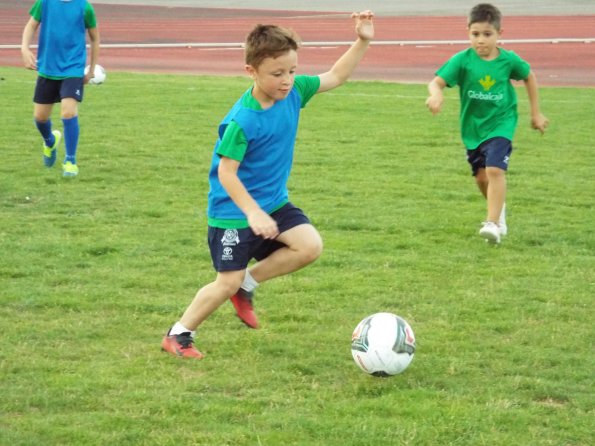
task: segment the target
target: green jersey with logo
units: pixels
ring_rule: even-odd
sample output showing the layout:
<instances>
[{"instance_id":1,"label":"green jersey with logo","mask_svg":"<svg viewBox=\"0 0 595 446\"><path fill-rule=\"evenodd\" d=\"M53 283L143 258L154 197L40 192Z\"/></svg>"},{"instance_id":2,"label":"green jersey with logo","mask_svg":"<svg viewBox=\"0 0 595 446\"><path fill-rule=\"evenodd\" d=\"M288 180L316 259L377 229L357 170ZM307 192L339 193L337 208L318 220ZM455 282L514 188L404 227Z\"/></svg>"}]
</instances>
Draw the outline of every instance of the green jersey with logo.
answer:
<instances>
[{"instance_id":1,"label":"green jersey with logo","mask_svg":"<svg viewBox=\"0 0 595 446\"><path fill-rule=\"evenodd\" d=\"M456 54L437 71L436 75L441 77L449 87L459 86L460 98L460 121L462 138L466 148L471 150L475 149L483 142L494 137L504 137L512 141L518 120L516 92L510 80L523 80L527 78L530 72L530 65L513 52L499 48L500 55L492 60L485 60L479 57L474 49L470 48Z\"/></svg>"}]
</instances>

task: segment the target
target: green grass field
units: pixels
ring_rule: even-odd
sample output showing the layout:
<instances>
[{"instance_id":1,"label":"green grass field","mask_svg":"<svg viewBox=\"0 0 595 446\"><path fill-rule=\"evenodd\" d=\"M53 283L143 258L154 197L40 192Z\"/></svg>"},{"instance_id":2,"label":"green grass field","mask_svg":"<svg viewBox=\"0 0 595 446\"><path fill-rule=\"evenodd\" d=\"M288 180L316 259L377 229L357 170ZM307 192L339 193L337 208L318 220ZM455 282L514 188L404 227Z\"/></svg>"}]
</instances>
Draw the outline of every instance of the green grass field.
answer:
<instances>
[{"instance_id":1,"label":"green grass field","mask_svg":"<svg viewBox=\"0 0 595 446\"><path fill-rule=\"evenodd\" d=\"M541 88L542 109L552 123L544 137L530 129L525 89L519 88L521 118L508 177L509 234L500 247L489 247L476 235L486 207L471 178L459 139L457 91L449 91L443 113L433 118L425 108L426 86L356 81L313 99L302 114L290 187L292 201L307 212L325 240L325 251L317 264L259 287L256 304L262 328L250 331L237 320L230 304L223 305L200 329L197 345L208 356L202 361L180 361L159 351L163 333L177 320L200 286L214 279L206 239L207 174L218 123L249 83L247 78L109 73L105 85L87 87L80 113L79 178L62 179L60 165L46 170L41 161L41 140L31 120L35 73L1 66L0 259L1 362L0 435L1 445L338 445L593 445L594 420L594 165L592 106L595 89ZM351 360L351 331L364 316L380 311L394 312L407 319L415 331L418 349L413 363L403 374L382 380L362 373ZM62 128L57 108L53 123Z\"/></svg>"}]
</instances>

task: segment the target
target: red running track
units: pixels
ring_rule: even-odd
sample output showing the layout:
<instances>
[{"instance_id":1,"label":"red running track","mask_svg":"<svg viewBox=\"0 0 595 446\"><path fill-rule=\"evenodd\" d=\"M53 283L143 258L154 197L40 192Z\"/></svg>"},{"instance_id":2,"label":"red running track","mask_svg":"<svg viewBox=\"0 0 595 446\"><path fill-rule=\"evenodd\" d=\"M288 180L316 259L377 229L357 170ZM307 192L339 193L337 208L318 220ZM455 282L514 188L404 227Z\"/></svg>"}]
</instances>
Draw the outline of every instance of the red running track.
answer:
<instances>
[{"instance_id":1,"label":"red running track","mask_svg":"<svg viewBox=\"0 0 595 446\"><path fill-rule=\"evenodd\" d=\"M273 23L290 27L297 31L304 42L348 42L354 39L353 25L347 14L332 12L273 11L201 8L139 7L100 4L95 6L103 44L241 43L248 32L256 23ZM425 83L431 79L435 70L454 53L465 48L467 44L385 45L381 41L435 41L466 40L466 17L377 17L375 21L376 39L354 75L353 79ZM243 51L239 48L105 48L101 50L100 63L110 70L225 75L244 75ZM531 64L541 85L562 86L595 86L595 43L505 43L504 47L514 50ZM513 16L505 18L503 39L595 39L595 16ZM28 10L15 0L9 0L0 6L0 45L19 45L23 26L28 19ZM347 48L343 45L330 45L322 47L305 46L299 51L300 73L316 74L326 71ZM0 66L21 66L19 49L0 49Z\"/></svg>"}]
</instances>

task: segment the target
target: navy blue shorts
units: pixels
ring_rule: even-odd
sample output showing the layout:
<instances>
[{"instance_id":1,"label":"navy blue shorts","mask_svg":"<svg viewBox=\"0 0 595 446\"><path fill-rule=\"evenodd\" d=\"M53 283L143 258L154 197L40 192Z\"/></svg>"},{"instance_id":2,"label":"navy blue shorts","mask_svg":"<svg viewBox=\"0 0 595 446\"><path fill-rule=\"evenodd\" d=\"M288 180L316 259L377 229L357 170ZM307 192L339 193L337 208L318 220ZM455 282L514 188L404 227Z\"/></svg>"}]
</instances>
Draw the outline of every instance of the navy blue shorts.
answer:
<instances>
[{"instance_id":1,"label":"navy blue shorts","mask_svg":"<svg viewBox=\"0 0 595 446\"><path fill-rule=\"evenodd\" d=\"M73 98L80 102L83 100L84 84L84 78L67 78L59 80L48 79L38 75L33 101L37 104L52 104L60 102L64 98Z\"/></svg>"},{"instance_id":2,"label":"navy blue shorts","mask_svg":"<svg viewBox=\"0 0 595 446\"><path fill-rule=\"evenodd\" d=\"M491 167L497 167L505 171L507 170L510 157L512 150L512 145L509 139L502 137L496 137L483 142L478 148L471 150L467 150L467 160L471 167L473 176L476 176L480 168Z\"/></svg>"},{"instance_id":3,"label":"navy blue shorts","mask_svg":"<svg viewBox=\"0 0 595 446\"><path fill-rule=\"evenodd\" d=\"M208 226L208 242L214 267L217 272L245 270L252 259L261 260L286 245L276 240L265 239L254 234L251 228L235 229L225 229ZM288 203L270 215L276 221L280 234L301 224L309 224L310 221L303 211L290 203Z\"/></svg>"}]
</instances>

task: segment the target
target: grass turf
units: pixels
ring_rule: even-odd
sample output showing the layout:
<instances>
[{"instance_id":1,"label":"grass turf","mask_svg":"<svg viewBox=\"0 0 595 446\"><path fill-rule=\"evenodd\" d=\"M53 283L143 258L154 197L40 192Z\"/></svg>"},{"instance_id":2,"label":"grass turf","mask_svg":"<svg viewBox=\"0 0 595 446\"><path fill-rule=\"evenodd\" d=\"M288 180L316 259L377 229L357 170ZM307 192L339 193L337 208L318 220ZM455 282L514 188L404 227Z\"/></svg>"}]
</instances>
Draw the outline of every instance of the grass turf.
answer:
<instances>
[{"instance_id":1,"label":"grass turf","mask_svg":"<svg viewBox=\"0 0 595 446\"><path fill-rule=\"evenodd\" d=\"M541 88L542 109L553 123L544 137L529 129L526 93L519 88L521 118L508 177L509 235L499 248L488 247L476 234L486 209L468 171L458 133L456 92L449 90L443 113L433 118L424 106L425 86L356 81L313 99L302 115L290 188L292 201L304 209L323 236L326 250L317 264L260 286L255 303L263 329L247 330L235 317L231 305L224 305L199 329L198 347L209 356L201 362L176 360L159 351L160 338L188 304L198 288L214 278L207 247L205 214L208 167L219 121L249 84L248 79L112 73L104 85L87 87L80 114L79 178L63 180L60 168L44 169L41 158L42 142L33 125L31 99L36 75L21 69L1 68L0 94L3 104L0 176L0 305L3 339L0 361L0 443L62 445L374 445L378 444L449 445L590 445L593 431L593 165L591 105L595 89ZM365 315L388 310L406 318L416 333L418 348L414 361L403 374L383 380L365 375L353 364L349 349L351 331ZM53 123L61 127L57 108Z\"/></svg>"}]
</instances>

